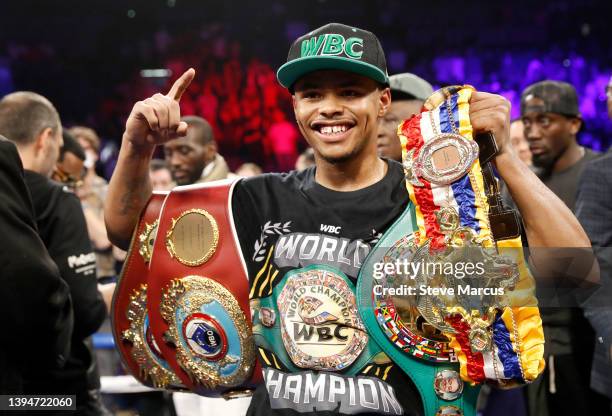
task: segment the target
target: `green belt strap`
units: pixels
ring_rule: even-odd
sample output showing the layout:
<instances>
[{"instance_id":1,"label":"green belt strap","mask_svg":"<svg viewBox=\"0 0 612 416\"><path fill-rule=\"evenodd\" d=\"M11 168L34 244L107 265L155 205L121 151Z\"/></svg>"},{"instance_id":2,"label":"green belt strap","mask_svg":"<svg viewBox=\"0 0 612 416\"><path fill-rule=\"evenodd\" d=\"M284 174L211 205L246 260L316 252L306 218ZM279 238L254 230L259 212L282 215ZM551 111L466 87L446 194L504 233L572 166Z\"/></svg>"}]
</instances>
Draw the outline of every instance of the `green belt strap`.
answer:
<instances>
[{"instance_id":1,"label":"green belt strap","mask_svg":"<svg viewBox=\"0 0 612 416\"><path fill-rule=\"evenodd\" d=\"M380 327L375 316L372 301L373 286L376 282L373 276L374 263L381 260L381 256L374 254L386 248L391 247L398 241L416 230L416 223L414 207L411 203L395 223L386 231L365 261L360 271L357 286L357 301L358 309L369 335L396 364L412 379L420 394L425 416L435 416L440 409L445 406L455 406L461 410L463 416L476 416L476 404L481 385L472 386L464 382L463 392L457 399L449 401L439 398L434 391L434 378L439 371L447 369L459 372L459 363L438 363L427 361L410 355L400 350L387 336Z\"/></svg>"},{"instance_id":2,"label":"green belt strap","mask_svg":"<svg viewBox=\"0 0 612 416\"><path fill-rule=\"evenodd\" d=\"M256 345L274 353L281 363L290 371L302 371L308 369L300 368L294 365L286 351L282 341L280 312L277 307L276 300L290 277L297 273L315 269L331 271L342 278L353 291L354 285L344 273L337 269L329 266L316 264L302 268L293 270L285 274L282 280L274 287L272 295L264 298L256 299L251 300L251 308L253 312L253 332ZM367 345L356 360L345 370L341 373L347 375L355 375L361 370L377 355L381 353L381 349L377 343L369 340ZM259 309L264 307L274 310L276 317L273 327L265 327L261 322L259 318Z\"/></svg>"}]
</instances>

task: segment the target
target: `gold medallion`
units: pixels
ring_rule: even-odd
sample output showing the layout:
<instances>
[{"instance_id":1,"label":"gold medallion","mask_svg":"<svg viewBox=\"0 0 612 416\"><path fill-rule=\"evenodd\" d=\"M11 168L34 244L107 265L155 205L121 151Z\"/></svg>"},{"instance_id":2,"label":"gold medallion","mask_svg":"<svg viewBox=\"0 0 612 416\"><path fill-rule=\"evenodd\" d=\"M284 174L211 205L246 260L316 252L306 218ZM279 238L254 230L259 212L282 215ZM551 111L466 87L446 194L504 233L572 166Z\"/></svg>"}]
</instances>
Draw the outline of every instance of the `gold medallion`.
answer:
<instances>
[{"instance_id":1,"label":"gold medallion","mask_svg":"<svg viewBox=\"0 0 612 416\"><path fill-rule=\"evenodd\" d=\"M340 274L322 266L312 266L291 272L277 300L277 305L280 317L281 333L283 344L292 362L298 367L316 370L340 371L351 365L367 346L368 336L358 312L354 292Z\"/></svg>"},{"instance_id":2,"label":"gold medallion","mask_svg":"<svg viewBox=\"0 0 612 416\"><path fill-rule=\"evenodd\" d=\"M489 350L491 347L491 343L492 339L490 334L486 327L476 327L470 329L469 333L469 337L470 345L472 352L483 352Z\"/></svg>"},{"instance_id":3,"label":"gold medallion","mask_svg":"<svg viewBox=\"0 0 612 416\"><path fill-rule=\"evenodd\" d=\"M451 232L457 229L460 224L460 220L459 215L457 211L454 207L450 206L445 206L436 211L435 212L436 219L442 232Z\"/></svg>"},{"instance_id":4,"label":"gold medallion","mask_svg":"<svg viewBox=\"0 0 612 416\"><path fill-rule=\"evenodd\" d=\"M210 259L216 250L219 238L219 232L217 223L213 216L205 210L201 209L191 209L184 212L177 218L173 218L171 227L166 236L166 245L171 257L176 259L183 264L190 266L197 266L201 265Z\"/></svg>"},{"instance_id":5,"label":"gold medallion","mask_svg":"<svg viewBox=\"0 0 612 416\"><path fill-rule=\"evenodd\" d=\"M176 358L178 363L196 383L207 389L215 389L219 387L237 387L246 381L250 375L255 364L255 348L249 321L243 312L233 294L222 285L209 278L191 275L180 279L175 279L163 290L160 306L161 315L169 327L167 339L176 346Z\"/></svg>"}]
</instances>

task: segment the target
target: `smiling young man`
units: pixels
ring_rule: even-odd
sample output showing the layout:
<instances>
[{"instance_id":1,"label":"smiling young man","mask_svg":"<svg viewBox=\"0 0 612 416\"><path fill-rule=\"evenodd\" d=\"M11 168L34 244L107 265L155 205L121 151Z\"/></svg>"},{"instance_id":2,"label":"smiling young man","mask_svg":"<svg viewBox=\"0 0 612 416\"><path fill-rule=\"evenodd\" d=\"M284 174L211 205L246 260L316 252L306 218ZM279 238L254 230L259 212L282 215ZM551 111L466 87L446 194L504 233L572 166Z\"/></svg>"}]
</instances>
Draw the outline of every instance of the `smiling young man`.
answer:
<instances>
[{"instance_id":1,"label":"smiling young man","mask_svg":"<svg viewBox=\"0 0 612 416\"><path fill-rule=\"evenodd\" d=\"M256 391L249 410L251 415L342 414L422 414L419 395L408 376L372 344L355 306L355 286L361 265L380 236L410 204L402 164L377 157L377 125L388 109L391 101L384 53L378 40L371 32L339 24L327 24L297 39L290 48L288 58L277 74L280 83L292 93L295 116L301 132L314 152L316 165L301 172L263 175L242 180L235 188L232 202L234 218L250 279L251 307L259 320L254 332L265 381ZM175 82L168 95L157 94L135 105L126 125L120 156L108 196L106 213L107 229L116 243L126 246L141 209L151 194L147 168L155 146L186 134L186 123L181 122L178 101L196 73L191 69ZM493 131L501 150L496 159L497 168L506 181L524 217L530 244L537 246L589 246L588 240L573 215L518 159L508 144L509 103L500 96L474 91L470 104L470 118L475 131Z\"/></svg>"}]
</instances>

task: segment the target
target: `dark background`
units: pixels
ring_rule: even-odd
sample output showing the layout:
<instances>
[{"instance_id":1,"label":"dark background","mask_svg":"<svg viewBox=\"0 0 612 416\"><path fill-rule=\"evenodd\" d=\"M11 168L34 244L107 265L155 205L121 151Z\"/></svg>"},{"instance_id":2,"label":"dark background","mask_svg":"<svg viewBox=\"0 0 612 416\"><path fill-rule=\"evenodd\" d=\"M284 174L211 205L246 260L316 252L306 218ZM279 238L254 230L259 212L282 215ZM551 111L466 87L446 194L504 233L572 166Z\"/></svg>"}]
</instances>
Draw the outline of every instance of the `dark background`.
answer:
<instances>
[{"instance_id":1,"label":"dark background","mask_svg":"<svg viewBox=\"0 0 612 416\"><path fill-rule=\"evenodd\" d=\"M2 1L0 8L0 96L15 90L32 90L47 96L57 107L66 125L85 124L94 127L107 143L109 156L120 139L125 118L134 102L164 88L184 69L193 65L198 73L183 112L204 115L212 119L221 149L234 165L243 161L261 162L267 153L256 149L263 141L275 110L281 110L293 122L288 94L273 84L272 74L285 58L291 41L307 31L332 21L358 26L377 33L386 52L390 74L407 71L420 75L436 87L447 84L468 83L479 89L503 94L513 102L513 116L518 116L518 97L525 86L545 78L566 80L576 86L586 127L580 137L583 143L597 150L606 150L612 142L612 124L606 113L605 87L612 72L612 36L609 32L612 21L612 1L524 1L502 2L479 1L321 0L284 1L88 0L43 1ZM139 71L146 68L169 68L174 74L169 78L143 78ZM198 101L206 88L215 106ZM207 107L212 113L201 114Z\"/></svg>"}]
</instances>

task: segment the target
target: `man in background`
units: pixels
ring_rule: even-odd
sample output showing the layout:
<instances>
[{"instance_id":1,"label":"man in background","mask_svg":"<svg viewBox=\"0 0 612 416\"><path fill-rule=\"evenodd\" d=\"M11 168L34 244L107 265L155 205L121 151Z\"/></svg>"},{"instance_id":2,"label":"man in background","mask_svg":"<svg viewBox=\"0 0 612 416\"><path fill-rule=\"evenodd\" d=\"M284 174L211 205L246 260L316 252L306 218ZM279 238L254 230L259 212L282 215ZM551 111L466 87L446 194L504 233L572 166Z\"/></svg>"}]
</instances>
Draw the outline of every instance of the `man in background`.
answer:
<instances>
[{"instance_id":1,"label":"man in background","mask_svg":"<svg viewBox=\"0 0 612 416\"><path fill-rule=\"evenodd\" d=\"M402 161L401 146L397 131L398 125L403 121L420 112L424 102L433 92L432 86L425 80L411 73L402 73L389 77L392 98L391 105L389 110L379 123L379 127L377 140L379 156L398 161Z\"/></svg>"},{"instance_id":2,"label":"man in background","mask_svg":"<svg viewBox=\"0 0 612 416\"><path fill-rule=\"evenodd\" d=\"M173 189L175 185L172 176L168 163L164 160L157 159L153 159L150 164L149 174L151 179L152 189L155 191L169 191Z\"/></svg>"},{"instance_id":3,"label":"man in background","mask_svg":"<svg viewBox=\"0 0 612 416\"><path fill-rule=\"evenodd\" d=\"M98 330L106 316L106 307L97 288L95 256L92 250L83 213L79 200L68 188L49 179L57 162L62 142L62 127L56 110L48 100L37 94L29 92L17 92L5 96L0 102L0 132L16 144L25 172L25 181L32 197L36 221L40 237L60 272L61 277L69 285L74 311L74 328L71 340L71 350L63 369L41 371L27 377L24 381L25 391L31 394L65 394L76 395L77 415L102 415L106 413L101 403L99 393L100 384L96 364L89 337ZM49 126L41 130L40 126Z\"/></svg>"},{"instance_id":4,"label":"man in background","mask_svg":"<svg viewBox=\"0 0 612 416\"><path fill-rule=\"evenodd\" d=\"M532 155L525 135L523 123L521 119L516 119L510 123L510 140L513 148L520 160L528 166L533 168ZM501 179L498 184L504 205L509 207L516 208L516 206L505 183Z\"/></svg>"},{"instance_id":5,"label":"man in background","mask_svg":"<svg viewBox=\"0 0 612 416\"><path fill-rule=\"evenodd\" d=\"M529 144L525 136L523 123L521 119L518 119L511 122L510 129L510 138L512 146L521 160L528 166L532 166L532 156L531 152L529 148Z\"/></svg>"},{"instance_id":6,"label":"man in background","mask_svg":"<svg viewBox=\"0 0 612 416\"><path fill-rule=\"evenodd\" d=\"M594 344L594 334L588 321L584 317L576 299L563 298L574 303L553 307L540 297L542 318L545 337L545 357L547 364L544 374L533 383L527 386L528 406L531 415L578 414L597 414L605 405L604 398L589 388L590 370ZM564 82L547 80L531 85L524 90L521 97L521 117L526 138L533 156L533 164L542 182L550 189L573 211L576 199L579 178L587 162L598 157L595 153L579 145L577 137L583 123L579 110L577 94L573 86Z\"/></svg>"},{"instance_id":7,"label":"man in background","mask_svg":"<svg viewBox=\"0 0 612 416\"><path fill-rule=\"evenodd\" d=\"M590 384L593 390L612 399L612 228L612 151L608 150L606 154L600 158L587 164L581 178L576 204L576 214L588 235L598 258L601 274L602 286L584 305L586 315L596 332L596 343L593 361ZM608 113L612 120L612 76L606 89Z\"/></svg>"},{"instance_id":8,"label":"man in background","mask_svg":"<svg viewBox=\"0 0 612 416\"><path fill-rule=\"evenodd\" d=\"M229 168L224 158L219 154L212 127L205 119L197 116L186 116L181 119L188 124L187 135L170 141L164 144L164 150L165 158L170 166L172 176L177 185L183 185L207 182L227 178L230 173Z\"/></svg>"},{"instance_id":9,"label":"man in background","mask_svg":"<svg viewBox=\"0 0 612 416\"><path fill-rule=\"evenodd\" d=\"M5 394L25 394L24 379L39 371L55 371L62 368L70 351L70 342L73 326L73 315L68 286L61 278L57 267L49 255L38 234L30 195L23 179L23 169L19 155L14 144L0 135L0 233L3 237L3 248L0 252L0 314L2 318L5 341L0 344L0 393ZM45 138L40 141L39 152L59 145L59 137L49 124L37 125ZM44 340L44 348L40 348L40 339Z\"/></svg>"},{"instance_id":10,"label":"man in background","mask_svg":"<svg viewBox=\"0 0 612 416\"><path fill-rule=\"evenodd\" d=\"M523 91L521 99L521 119L523 123L525 136L532 154L533 167L538 168L540 179L573 211L579 178L587 162L596 158L597 154L578 143L577 136L583 123L578 107L578 99L574 87L567 83L558 81L543 81L530 86Z\"/></svg>"},{"instance_id":11,"label":"man in background","mask_svg":"<svg viewBox=\"0 0 612 416\"><path fill-rule=\"evenodd\" d=\"M83 184L83 179L86 172L84 166L86 156L84 150L75 138L65 130L63 132L63 145L60 149L59 157L51 177L56 181L64 184L70 188L73 192Z\"/></svg>"},{"instance_id":12,"label":"man in background","mask_svg":"<svg viewBox=\"0 0 612 416\"><path fill-rule=\"evenodd\" d=\"M115 264L112 247L105 230L103 215L103 207L107 192L108 184L105 179L97 175L95 167L99 157L100 139L93 129L82 126L75 126L68 131L76 138L86 154L85 163L86 173L83 181L83 185L78 188L77 194L81 201L87 224L88 232L96 255L97 271L97 277L103 281L112 279L116 275Z\"/></svg>"}]
</instances>

